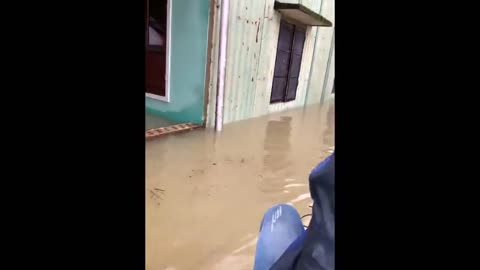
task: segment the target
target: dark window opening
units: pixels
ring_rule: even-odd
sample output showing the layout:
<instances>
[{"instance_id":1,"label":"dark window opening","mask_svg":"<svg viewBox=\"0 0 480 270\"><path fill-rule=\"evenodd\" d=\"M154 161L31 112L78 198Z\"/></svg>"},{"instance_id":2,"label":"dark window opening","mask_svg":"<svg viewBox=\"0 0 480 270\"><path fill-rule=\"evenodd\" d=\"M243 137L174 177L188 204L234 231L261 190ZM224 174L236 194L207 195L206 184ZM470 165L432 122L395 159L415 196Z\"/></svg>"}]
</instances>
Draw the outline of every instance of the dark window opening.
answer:
<instances>
[{"instance_id":1,"label":"dark window opening","mask_svg":"<svg viewBox=\"0 0 480 270\"><path fill-rule=\"evenodd\" d=\"M147 44L149 49L158 50L164 51L166 46L166 30L167 20L166 22L167 14L167 0L151 0L147 2L148 6L148 19L147 40Z\"/></svg>"},{"instance_id":2,"label":"dark window opening","mask_svg":"<svg viewBox=\"0 0 480 270\"><path fill-rule=\"evenodd\" d=\"M167 23L167 0L145 0L146 5L145 16L145 28L146 33L145 48L145 92L151 94L162 97L166 97L166 80L165 82L166 69Z\"/></svg>"},{"instance_id":3,"label":"dark window opening","mask_svg":"<svg viewBox=\"0 0 480 270\"><path fill-rule=\"evenodd\" d=\"M277 49L275 66L270 103L285 102L295 100L296 96L302 57L305 38L305 29L300 26L281 20L280 29Z\"/></svg>"}]
</instances>

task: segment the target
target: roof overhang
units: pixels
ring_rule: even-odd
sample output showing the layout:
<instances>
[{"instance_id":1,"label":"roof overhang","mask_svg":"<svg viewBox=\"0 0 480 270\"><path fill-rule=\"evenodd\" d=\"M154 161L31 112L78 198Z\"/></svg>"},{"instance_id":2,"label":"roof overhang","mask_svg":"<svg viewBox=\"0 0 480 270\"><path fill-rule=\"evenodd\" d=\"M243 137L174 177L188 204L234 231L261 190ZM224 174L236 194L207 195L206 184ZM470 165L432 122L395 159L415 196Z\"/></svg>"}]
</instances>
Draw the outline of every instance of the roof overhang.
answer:
<instances>
[{"instance_id":1,"label":"roof overhang","mask_svg":"<svg viewBox=\"0 0 480 270\"><path fill-rule=\"evenodd\" d=\"M303 5L299 3L287 3L276 0L274 4L274 9L278 11L283 15L287 17L295 20L303 24L311 26L328 27L332 27L332 22L331 22L319 14Z\"/></svg>"}]
</instances>

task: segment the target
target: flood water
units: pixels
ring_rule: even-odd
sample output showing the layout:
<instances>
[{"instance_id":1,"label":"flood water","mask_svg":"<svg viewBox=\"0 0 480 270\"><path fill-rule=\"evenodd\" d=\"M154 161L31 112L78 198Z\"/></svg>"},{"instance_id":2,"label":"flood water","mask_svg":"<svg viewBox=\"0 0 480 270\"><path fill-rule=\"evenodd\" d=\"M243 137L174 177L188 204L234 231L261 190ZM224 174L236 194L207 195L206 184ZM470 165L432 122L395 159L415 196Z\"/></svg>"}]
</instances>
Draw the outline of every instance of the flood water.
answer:
<instances>
[{"instance_id":1,"label":"flood water","mask_svg":"<svg viewBox=\"0 0 480 270\"><path fill-rule=\"evenodd\" d=\"M235 270L252 269L257 235L264 212L276 203L292 203L301 215L311 213L309 206L312 202L309 195L308 176L313 167L325 158L334 150L334 106L333 101L322 106L316 105L225 125L222 133L216 133L210 129L200 129L185 133L166 136L146 143L146 270L216 269Z\"/></svg>"}]
</instances>

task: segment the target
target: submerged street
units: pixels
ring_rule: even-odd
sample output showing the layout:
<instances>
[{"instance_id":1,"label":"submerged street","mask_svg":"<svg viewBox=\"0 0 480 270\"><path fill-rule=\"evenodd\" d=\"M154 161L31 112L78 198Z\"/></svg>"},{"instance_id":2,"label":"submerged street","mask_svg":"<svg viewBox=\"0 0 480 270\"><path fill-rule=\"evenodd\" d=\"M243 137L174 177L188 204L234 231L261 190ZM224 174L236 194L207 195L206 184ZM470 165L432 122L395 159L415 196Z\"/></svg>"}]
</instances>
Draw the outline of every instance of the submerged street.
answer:
<instances>
[{"instance_id":1,"label":"submerged street","mask_svg":"<svg viewBox=\"0 0 480 270\"><path fill-rule=\"evenodd\" d=\"M212 129L198 129L193 131L166 136L146 142L146 270L175 269L210 269L252 269L257 235L262 217L267 209L277 203L292 203L301 215L311 213L309 206L312 202L309 195L308 176L313 167L329 155L334 149L334 102L330 102L322 105L315 105L224 125L222 133L217 133ZM304 224L308 224L308 219L304 219Z\"/></svg>"}]
</instances>

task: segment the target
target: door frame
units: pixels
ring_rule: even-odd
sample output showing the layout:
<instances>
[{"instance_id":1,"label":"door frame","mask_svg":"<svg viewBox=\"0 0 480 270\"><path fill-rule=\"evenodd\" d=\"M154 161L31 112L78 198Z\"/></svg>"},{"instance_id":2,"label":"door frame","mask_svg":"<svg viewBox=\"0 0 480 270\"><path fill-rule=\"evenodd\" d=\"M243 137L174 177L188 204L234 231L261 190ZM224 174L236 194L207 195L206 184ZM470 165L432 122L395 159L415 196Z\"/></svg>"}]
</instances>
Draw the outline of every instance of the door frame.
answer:
<instances>
[{"instance_id":1,"label":"door frame","mask_svg":"<svg viewBox=\"0 0 480 270\"><path fill-rule=\"evenodd\" d=\"M171 51L171 19L172 7L171 0L166 0L167 2L167 26L166 49L166 61L165 66L166 64L165 73L165 96L162 96L150 93L145 93L145 96L153 99L162 101L166 102L170 102L170 73ZM147 5L148 5L151 0L147 0ZM148 10L148 6L147 7L147 12ZM147 32L148 34L148 30L147 28ZM145 41L148 42L148 40Z\"/></svg>"}]
</instances>

